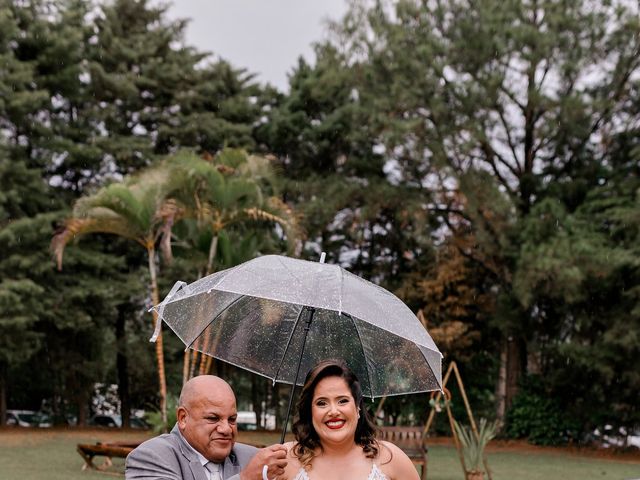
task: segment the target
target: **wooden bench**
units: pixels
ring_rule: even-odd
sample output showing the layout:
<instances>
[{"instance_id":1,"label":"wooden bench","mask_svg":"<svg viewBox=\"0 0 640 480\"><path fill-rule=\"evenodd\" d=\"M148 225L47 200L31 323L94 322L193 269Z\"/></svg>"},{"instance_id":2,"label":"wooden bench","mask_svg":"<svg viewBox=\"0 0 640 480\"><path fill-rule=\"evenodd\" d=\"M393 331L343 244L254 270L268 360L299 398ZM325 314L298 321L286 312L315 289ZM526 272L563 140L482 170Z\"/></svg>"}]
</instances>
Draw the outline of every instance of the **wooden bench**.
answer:
<instances>
[{"instance_id":1,"label":"wooden bench","mask_svg":"<svg viewBox=\"0 0 640 480\"><path fill-rule=\"evenodd\" d=\"M423 427L385 426L387 427L379 427L379 438L394 444L404 451L414 464L421 466L421 479L426 480L427 476L427 455L428 449L426 445L426 438L423 433Z\"/></svg>"},{"instance_id":2,"label":"wooden bench","mask_svg":"<svg viewBox=\"0 0 640 480\"><path fill-rule=\"evenodd\" d=\"M134 449L140 444L138 443L123 442L105 443L98 442L94 444L77 444L77 452L81 455L85 462L81 470L89 468L100 471L104 471L112 465L112 458L125 458ZM101 465L95 465L92 460L97 456L102 456L106 458Z\"/></svg>"}]
</instances>

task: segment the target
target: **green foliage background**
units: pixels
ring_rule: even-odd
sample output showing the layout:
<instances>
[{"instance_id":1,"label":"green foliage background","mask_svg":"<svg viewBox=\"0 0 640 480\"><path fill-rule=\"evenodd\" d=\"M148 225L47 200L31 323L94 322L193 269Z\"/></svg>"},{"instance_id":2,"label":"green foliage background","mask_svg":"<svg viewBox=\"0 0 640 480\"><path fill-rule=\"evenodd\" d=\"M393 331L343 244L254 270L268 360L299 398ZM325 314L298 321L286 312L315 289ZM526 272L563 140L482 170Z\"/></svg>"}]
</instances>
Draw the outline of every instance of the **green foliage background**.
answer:
<instances>
[{"instance_id":1,"label":"green foliage background","mask_svg":"<svg viewBox=\"0 0 640 480\"><path fill-rule=\"evenodd\" d=\"M547 444L577 439L605 424L633 429L640 425L638 405L640 340L640 88L640 15L631 2L545 1L354 2L345 17L331 24L328 39L315 45L315 63L300 59L292 72L287 94L254 82L252 74L206 56L184 42L185 21L169 21L165 8L147 0L116 0L96 3L77 0L0 1L0 400L0 408L40 408L43 400L58 416L71 411L83 422L90 416L89 397L94 382L128 384L130 406L151 409L158 403L150 336L148 263L143 254L109 235L94 235L66 249L63 271L56 271L48 247L77 200L161 165L165 158L185 167L194 156L217 158L220 175L210 178L207 199L222 212L239 211L261 196L278 195L279 207L296 213L299 225L297 246L284 243L295 234L253 223L230 222L224 229L205 230L195 218L179 220L172 228L173 263L155 257L161 297L178 278L190 281L205 273L213 238L217 241L212 269L226 268L266 252L286 252L314 259L324 250L331 261L393 291L420 315L448 361L456 360L476 414L505 420L505 434ZM283 391L218 363L213 370L228 377L254 409L270 408L280 420ZM276 177L260 179L258 191L223 175L239 151L228 146L267 156ZM387 422L423 423L428 415L428 394L389 400L384 409ZM182 345L166 334L166 363L169 388L177 395L182 379ZM188 205L201 185L186 183L179 200ZM458 418L465 414L454 386L454 410Z\"/></svg>"}]
</instances>

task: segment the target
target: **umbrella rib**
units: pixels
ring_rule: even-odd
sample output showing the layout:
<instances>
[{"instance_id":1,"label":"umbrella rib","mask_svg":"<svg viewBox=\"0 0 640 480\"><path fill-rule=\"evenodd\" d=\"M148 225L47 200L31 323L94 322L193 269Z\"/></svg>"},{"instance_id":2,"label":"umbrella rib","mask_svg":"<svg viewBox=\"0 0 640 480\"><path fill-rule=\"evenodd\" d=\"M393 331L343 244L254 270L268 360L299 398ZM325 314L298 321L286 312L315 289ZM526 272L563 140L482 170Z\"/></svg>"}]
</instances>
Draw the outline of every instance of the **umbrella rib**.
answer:
<instances>
[{"instance_id":1,"label":"umbrella rib","mask_svg":"<svg viewBox=\"0 0 640 480\"><path fill-rule=\"evenodd\" d=\"M210 321L206 322L204 326L187 346L185 350L192 347L193 344L207 328L225 312L239 301L245 297L243 295L239 295L239 296L222 309L218 314L213 317Z\"/></svg>"},{"instance_id":2,"label":"umbrella rib","mask_svg":"<svg viewBox=\"0 0 640 480\"><path fill-rule=\"evenodd\" d=\"M365 362L365 366L369 388L370 398L374 398L373 392L373 388L369 371L366 353L365 353L361 335L355 321L351 315L344 313L342 314L351 320L358 336L359 343L361 347L362 352Z\"/></svg>"},{"instance_id":3,"label":"umbrella rib","mask_svg":"<svg viewBox=\"0 0 640 480\"><path fill-rule=\"evenodd\" d=\"M419 350L426 363L427 368L430 370L433 376L436 380L436 383L438 383L437 380L437 376L433 370L433 369L429 361L429 359L427 359L424 353L421 348L420 349L418 345L418 350ZM440 385L441 389L442 391L442 385ZM441 362L442 360L442 354L441 356Z\"/></svg>"},{"instance_id":4,"label":"umbrella rib","mask_svg":"<svg viewBox=\"0 0 640 480\"><path fill-rule=\"evenodd\" d=\"M297 326L302 315L302 314L307 307L303 305L300 311L297 316L290 334L280 362L273 378L273 384L276 382L287 352L290 345ZM294 379L293 384L295 388L296 379Z\"/></svg>"}]
</instances>

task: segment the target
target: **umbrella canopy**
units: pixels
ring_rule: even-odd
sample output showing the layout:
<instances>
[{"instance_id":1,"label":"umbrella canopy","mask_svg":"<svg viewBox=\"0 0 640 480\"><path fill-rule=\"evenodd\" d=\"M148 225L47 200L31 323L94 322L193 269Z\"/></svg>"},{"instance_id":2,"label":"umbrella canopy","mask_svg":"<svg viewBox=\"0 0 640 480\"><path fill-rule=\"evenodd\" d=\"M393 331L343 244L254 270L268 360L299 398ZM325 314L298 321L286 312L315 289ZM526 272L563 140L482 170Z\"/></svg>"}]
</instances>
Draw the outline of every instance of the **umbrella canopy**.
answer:
<instances>
[{"instance_id":1,"label":"umbrella canopy","mask_svg":"<svg viewBox=\"0 0 640 480\"><path fill-rule=\"evenodd\" d=\"M188 347L279 382L302 384L305 374L319 361L329 358L342 358L359 377L364 395L373 398L383 396L441 390L441 354L422 324L406 305L390 292L335 265L312 262L280 256L270 255L257 258L189 284L178 282L164 300L156 307L159 317L157 328L163 320Z\"/></svg>"}]
</instances>

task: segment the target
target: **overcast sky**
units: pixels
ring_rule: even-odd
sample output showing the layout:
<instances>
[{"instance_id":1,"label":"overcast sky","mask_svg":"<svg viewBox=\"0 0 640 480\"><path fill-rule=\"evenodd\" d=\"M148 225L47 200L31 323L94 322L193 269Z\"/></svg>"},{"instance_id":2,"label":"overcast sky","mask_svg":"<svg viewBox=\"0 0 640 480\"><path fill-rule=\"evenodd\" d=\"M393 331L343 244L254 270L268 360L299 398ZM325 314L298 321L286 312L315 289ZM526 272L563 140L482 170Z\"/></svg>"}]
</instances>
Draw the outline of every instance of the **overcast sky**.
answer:
<instances>
[{"instance_id":1,"label":"overcast sky","mask_svg":"<svg viewBox=\"0 0 640 480\"><path fill-rule=\"evenodd\" d=\"M268 82L284 92L288 85L287 77L297 62L298 56L302 55L310 62L315 61L311 43L326 38L326 18L338 19L347 11L347 0L174 0L168 12L170 18L190 18L191 22L186 30L186 41L200 50L208 51L227 60L236 67L242 67L258 75L257 79L262 82Z\"/></svg>"}]
</instances>

